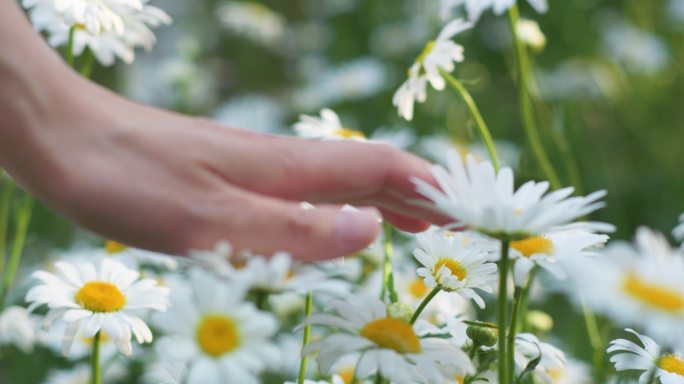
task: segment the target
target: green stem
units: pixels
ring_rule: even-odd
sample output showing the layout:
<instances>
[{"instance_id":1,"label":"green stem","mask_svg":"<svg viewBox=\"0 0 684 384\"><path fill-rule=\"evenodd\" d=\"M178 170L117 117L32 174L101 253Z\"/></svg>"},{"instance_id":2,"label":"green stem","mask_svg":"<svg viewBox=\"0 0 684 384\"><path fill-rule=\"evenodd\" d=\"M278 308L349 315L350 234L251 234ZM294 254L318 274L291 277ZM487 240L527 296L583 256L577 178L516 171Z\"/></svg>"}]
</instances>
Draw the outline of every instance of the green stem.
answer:
<instances>
[{"instance_id":1,"label":"green stem","mask_svg":"<svg viewBox=\"0 0 684 384\"><path fill-rule=\"evenodd\" d=\"M67 45L66 60L68 65L73 68L74 66L74 56L73 51L75 34L76 30L76 26L72 26L69 31L68 43Z\"/></svg>"},{"instance_id":2,"label":"green stem","mask_svg":"<svg viewBox=\"0 0 684 384\"><path fill-rule=\"evenodd\" d=\"M595 315L589 308L583 296L580 294L580 298L585 325L587 330L587 334L592 348L594 375L597 380L602 381L604 374L604 353L603 349L604 345Z\"/></svg>"},{"instance_id":3,"label":"green stem","mask_svg":"<svg viewBox=\"0 0 684 384\"><path fill-rule=\"evenodd\" d=\"M531 96L529 92L530 77L530 65L526 47L518 35L516 27L519 21L519 13L517 5L510 6L508 13L509 19L509 24L514 43L517 66L519 99L520 104L522 121L534 154L552 188L557 190L561 185L560 180L543 146L537 125L535 119Z\"/></svg>"},{"instance_id":4,"label":"green stem","mask_svg":"<svg viewBox=\"0 0 684 384\"><path fill-rule=\"evenodd\" d=\"M380 299L384 301L386 296L387 292L394 293L394 288L391 281L390 276L392 272L392 268L391 261L393 253L392 240L392 229L389 223L385 222L383 225L384 231L384 255L383 266L382 285L381 290Z\"/></svg>"},{"instance_id":5,"label":"green stem","mask_svg":"<svg viewBox=\"0 0 684 384\"><path fill-rule=\"evenodd\" d=\"M90 49L86 49L82 56L80 69L79 71L84 78L90 78L93 69L94 59L94 55Z\"/></svg>"},{"instance_id":6,"label":"green stem","mask_svg":"<svg viewBox=\"0 0 684 384\"><path fill-rule=\"evenodd\" d=\"M307 361L308 357L304 352L306 347L310 341L311 333L311 324L307 324L304 328L303 333L302 353L301 357L298 380L298 384L303 384L305 380L306 374ZM312 315L313 299L312 294L310 291L306 296L305 312L305 316L307 320Z\"/></svg>"},{"instance_id":7,"label":"green stem","mask_svg":"<svg viewBox=\"0 0 684 384\"><path fill-rule=\"evenodd\" d=\"M92 346L91 363L91 384L101 384L100 354L100 339L101 333L99 330L94 337Z\"/></svg>"},{"instance_id":8,"label":"green stem","mask_svg":"<svg viewBox=\"0 0 684 384\"><path fill-rule=\"evenodd\" d=\"M447 72L440 68L439 69L440 73L445 79L461 96L469 109L488 151L489 155L496 170L498 171L499 167L499 160L492 136L473 98L460 81Z\"/></svg>"},{"instance_id":9,"label":"green stem","mask_svg":"<svg viewBox=\"0 0 684 384\"><path fill-rule=\"evenodd\" d=\"M0 276L2 276L5 267L5 263L7 246L7 235L9 220L10 204L10 200L14 187L14 185L3 172L0 176Z\"/></svg>"},{"instance_id":10,"label":"green stem","mask_svg":"<svg viewBox=\"0 0 684 384\"><path fill-rule=\"evenodd\" d=\"M506 328L508 304L507 293L507 278L509 266L509 249L510 241L506 240L501 240L501 258L499 266L499 289L497 301L497 312L498 338L498 379L499 383L508 383L508 375L506 351L507 351L506 345L507 341L506 336Z\"/></svg>"},{"instance_id":11,"label":"green stem","mask_svg":"<svg viewBox=\"0 0 684 384\"><path fill-rule=\"evenodd\" d=\"M521 324L517 327L525 331L528 327L526 317L528 308L529 294L530 288L536 276L537 269L535 265L529 273L528 280L522 288L520 295L521 306L520 311L518 317L519 324Z\"/></svg>"},{"instance_id":12,"label":"green stem","mask_svg":"<svg viewBox=\"0 0 684 384\"><path fill-rule=\"evenodd\" d=\"M439 287L435 287L423 300L419 305L413 314L410 320L410 324L412 324L413 325L420 315L429 302L435 297L437 293L439 293L440 289Z\"/></svg>"},{"instance_id":13,"label":"green stem","mask_svg":"<svg viewBox=\"0 0 684 384\"><path fill-rule=\"evenodd\" d=\"M523 289L516 287L514 296L513 307L511 314L509 327L507 337L507 365L509 373L509 382L513 383L515 376L515 362L514 358L515 354L515 338L519 316L523 301L522 292L523 294Z\"/></svg>"},{"instance_id":14,"label":"green stem","mask_svg":"<svg viewBox=\"0 0 684 384\"><path fill-rule=\"evenodd\" d=\"M0 307L3 307L10 288L12 285L18 269L26 238L29 223L32 211L33 201L32 197L26 194L17 218L17 222L12 244L10 256L4 276L2 291L0 295Z\"/></svg>"}]
</instances>

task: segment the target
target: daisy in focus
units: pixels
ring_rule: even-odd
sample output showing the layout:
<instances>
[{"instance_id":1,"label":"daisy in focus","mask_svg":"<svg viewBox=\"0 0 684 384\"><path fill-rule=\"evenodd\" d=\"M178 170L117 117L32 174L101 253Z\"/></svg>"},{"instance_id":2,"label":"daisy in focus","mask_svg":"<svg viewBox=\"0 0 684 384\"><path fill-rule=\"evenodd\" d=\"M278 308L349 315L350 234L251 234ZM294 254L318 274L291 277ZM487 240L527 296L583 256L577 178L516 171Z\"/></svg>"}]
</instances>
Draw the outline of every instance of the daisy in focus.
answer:
<instances>
[{"instance_id":1,"label":"daisy in focus","mask_svg":"<svg viewBox=\"0 0 684 384\"><path fill-rule=\"evenodd\" d=\"M409 121L413 119L414 102L423 103L427 97L427 86L428 82L435 90L442 91L445 87L446 83L439 71L440 69L450 73L455 69L455 63L464 61L463 51L464 47L452 41L453 37L459 33L472 27L472 24L461 19L454 19L444 27L435 40L429 41L408 71L408 78L395 93L392 100L393 105L398 108L399 115Z\"/></svg>"},{"instance_id":2,"label":"daisy in focus","mask_svg":"<svg viewBox=\"0 0 684 384\"><path fill-rule=\"evenodd\" d=\"M158 7L147 4L147 0L114 0L82 1L27 0L22 4L29 10L29 16L34 27L38 31L47 33L49 44L55 47L67 45L73 36L72 53L79 57L88 49L102 65L112 66L117 58L128 64L135 60L135 48L143 48L149 51L157 41L152 28L171 24L171 17ZM67 17L64 12L59 12L58 4L72 3L77 5L74 17ZM81 16L82 13L98 15L93 17ZM86 21L79 22L82 18Z\"/></svg>"},{"instance_id":3,"label":"daisy in focus","mask_svg":"<svg viewBox=\"0 0 684 384\"><path fill-rule=\"evenodd\" d=\"M624 330L636 336L639 340L640 344L634 342L626 339L616 339L611 341L609 346L607 352L612 354L610 361L614 364L617 371L625 371L630 370L643 371L639 378L639 383L643 384L647 384L652 374L655 373L654 377L664 384L680 384L684 383L684 359L682 354L678 352L664 354L662 349L654 340L647 336L638 333L631 329Z\"/></svg>"},{"instance_id":4,"label":"daisy in focus","mask_svg":"<svg viewBox=\"0 0 684 384\"><path fill-rule=\"evenodd\" d=\"M511 256L514 260L514 279L516 286L524 286L532 269L537 266L547 271L560 280L567 278L564 268L568 268L567 262L576 263L600 256L596 250L607 242L609 237L603 234L597 234L582 228L557 228L543 234L510 242Z\"/></svg>"},{"instance_id":5,"label":"daisy in focus","mask_svg":"<svg viewBox=\"0 0 684 384\"><path fill-rule=\"evenodd\" d=\"M676 348L684 347L684 331L681 326L684 316L684 257L680 250L672 248L663 235L643 227L638 229L635 244L615 243L607 247L601 258L596 259L594 263L576 267L570 276L590 306L596 311L607 315L618 323L629 325L637 325L658 340Z\"/></svg>"},{"instance_id":6,"label":"daisy in focus","mask_svg":"<svg viewBox=\"0 0 684 384\"><path fill-rule=\"evenodd\" d=\"M47 316L48 321L59 320L67 323L62 351L67 356L77 334L91 339L103 331L114 342L122 354L130 355L132 351L131 339L133 335L139 343L150 343L154 336L147 325L140 317L139 312L146 310L165 311L169 304L169 289L157 286L157 281L149 279L140 279L140 274L111 259L104 259L96 265L89 263L75 263L59 262L55 264L56 273L37 271L32 276L41 282L27 293L26 299L30 304L29 311L46 304L49 309Z\"/></svg>"},{"instance_id":7,"label":"daisy in focus","mask_svg":"<svg viewBox=\"0 0 684 384\"><path fill-rule=\"evenodd\" d=\"M195 268L190 271L190 294L182 290L172 296L172 308L168 313L156 317L155 322L166 335L158 340L157 350L163 362L183 368L187 375L182 382L188 384L224 382L223 378L230 377L234 382L248 384L261 382L258 375L268 367L279 363L279 352L270 339L277 331L277 321L269 314L258 311L253 304L244 300L246 289L244 285L227 283L211 274Z\"/></svg>"},{"instance_id":8,"label":"daisy in focus","mask_svg":"<svg viewBox=\"0 0 684 384\"><path fill-rule=\"evenodd\" d=\"M331 109L325 108L320 111L320 117L304 115L300 115L300 121L293 126L298 136L306 138L335 140L346 139L350 139L364 141L365 137L362 132L343 127L339 116Z\"/></svg>"},{"instance_id":9,"label":"daisy in focus","mask_svg":"<svg viewBox=\"0 0 684 384\"><path fill-rule=\"evenodd\" d=\"M317 359L321 372L329 375L334 364L349 355L360 353L360 357L356 367L356 377L362 380L378 374L396 384L423 383L445 383L453 381L453 377L474 372L474 368L466 353L452 343L440 338L419 338L413 326L400 319L388 317L387 308L379 299L366 299L358 302L338 301L330 304L337 314L313 314L306 323L331 327L340 330L308 345L303 353L318 352Z\"/></svg>"},{"instance_id":10,"label":"daisy in focus","mask_svg":"<svg viewBox=\"0 0 684 384\"><path fill-rule=\"evenodd\" d=\"M423 278L425 286L431 289L437 288L449 292L455 292L465 298L474 300L480 308L484 308L484 301L475 290L476 289L491 293L497 281L497 265L488 261L488 253L486 249L469 243L463 234L459 232L455 233L434 230L416 235L420 246L414 253L415 258L424 266L417 269L417 274Z\"/></svg>"},{"instance_id":11,"label":"daisy in focus","mask_svg":"<svg viewBox=\"0 0 684 384\"><path fill-rule=\"evenodd\" d=\"M529 181L514 191L514 173L509 167L502 168L497 174L490 162L477 162L471 155L467 156L465 164L461 158L454 150L448 156L446 168L438 165L433 166L432 173L440 188L435 187L421 180L414 179L418 192L430 200L436 210L453 219L456 225L464 225L491 237L504 240L521 240L539 234L588 214L604 206L600 199L606 195L605 191L597 191L585 197L570 197L574 189L569 187L547 193L550 183Z\"/></svg>"}]
</instances>

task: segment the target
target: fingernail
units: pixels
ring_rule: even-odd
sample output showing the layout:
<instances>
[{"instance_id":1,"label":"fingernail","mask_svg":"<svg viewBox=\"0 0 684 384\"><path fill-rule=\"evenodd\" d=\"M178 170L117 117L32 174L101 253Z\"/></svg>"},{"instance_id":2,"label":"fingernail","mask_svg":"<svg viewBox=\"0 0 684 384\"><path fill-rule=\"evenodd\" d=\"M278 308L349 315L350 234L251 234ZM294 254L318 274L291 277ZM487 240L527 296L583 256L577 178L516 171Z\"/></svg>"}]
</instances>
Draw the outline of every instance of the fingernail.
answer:
<instances>
[{"instance_id":1,"label":"fingernail","mask_svg":"<svg viewBox=\"0 0 684 384\"><path fill-rule=\"evenodd\" d=\"M359 250L373 241L379 229L378 219L380 215L379 211L374 208L364 208L356 211L346 210L339 211L336 221L336 228L337 244L340 255L346 255Z\"/></svg>"}]
</instances>

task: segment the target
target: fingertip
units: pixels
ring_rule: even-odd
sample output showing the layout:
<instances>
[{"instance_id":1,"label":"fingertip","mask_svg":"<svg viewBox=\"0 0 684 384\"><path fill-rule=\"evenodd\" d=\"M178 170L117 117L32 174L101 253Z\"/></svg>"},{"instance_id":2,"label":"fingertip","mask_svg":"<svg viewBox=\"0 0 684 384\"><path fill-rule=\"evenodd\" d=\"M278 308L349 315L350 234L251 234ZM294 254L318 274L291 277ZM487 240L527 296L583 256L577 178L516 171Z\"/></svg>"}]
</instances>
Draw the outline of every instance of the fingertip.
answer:
<instances>
[{"instance_id":1,"label":"fingertip","mask_svg":"<svg viewBox=\"0 0 684 384\"><path fill-rule=\"evenodd\" d=\"M340 256L351 254L364 248L371 244L377 236L380 228L379 222L380 214L378 210L374 208L364 208L357 210L340 210L335 220L336 242L336 253Z\"/></svg>"}]
</instances>

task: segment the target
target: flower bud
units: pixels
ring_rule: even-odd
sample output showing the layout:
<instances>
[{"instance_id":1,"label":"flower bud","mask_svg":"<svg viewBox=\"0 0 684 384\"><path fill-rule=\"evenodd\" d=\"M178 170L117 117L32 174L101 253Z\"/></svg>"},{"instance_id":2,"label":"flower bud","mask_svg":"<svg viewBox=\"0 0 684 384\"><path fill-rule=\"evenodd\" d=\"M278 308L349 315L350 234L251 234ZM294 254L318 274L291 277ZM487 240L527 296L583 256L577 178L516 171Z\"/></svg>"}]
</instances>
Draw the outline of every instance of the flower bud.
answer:
<instances>
[{"instance_id":1,"label":"flower bud","mask_svg":"<svg viewBox=\"0 0 684 384\"><path fill-rule=\"evenodd\" d=\"M485 346L490 347L497 343L497 338L498 334L497 329L485 325L471 324L467 326L466 332L467 336L476 344Z\"/></svg>"}]
</instances>

